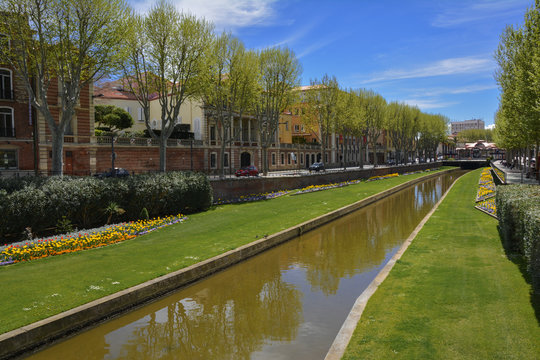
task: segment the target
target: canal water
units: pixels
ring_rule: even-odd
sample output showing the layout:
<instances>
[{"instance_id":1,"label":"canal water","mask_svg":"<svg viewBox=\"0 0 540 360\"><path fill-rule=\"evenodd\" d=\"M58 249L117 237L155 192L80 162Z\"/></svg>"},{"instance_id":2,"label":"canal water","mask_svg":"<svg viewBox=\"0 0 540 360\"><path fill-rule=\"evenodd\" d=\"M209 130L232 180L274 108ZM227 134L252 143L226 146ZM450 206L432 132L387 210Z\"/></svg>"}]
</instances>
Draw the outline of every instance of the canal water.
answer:
<instances>
[{"instance_id":1,"label":"canal water","mask_svg":"<svg viewBox=\"0 0 540 360\"><path fill-rule=\"evenodd\" d=\"M404 241L459 175L454 173L445 175L420 183L241 263L166 297L89 330L33 355L31 359L294 359L323 359L356 299L397 251Z\"/></svg>"}]
</instances>

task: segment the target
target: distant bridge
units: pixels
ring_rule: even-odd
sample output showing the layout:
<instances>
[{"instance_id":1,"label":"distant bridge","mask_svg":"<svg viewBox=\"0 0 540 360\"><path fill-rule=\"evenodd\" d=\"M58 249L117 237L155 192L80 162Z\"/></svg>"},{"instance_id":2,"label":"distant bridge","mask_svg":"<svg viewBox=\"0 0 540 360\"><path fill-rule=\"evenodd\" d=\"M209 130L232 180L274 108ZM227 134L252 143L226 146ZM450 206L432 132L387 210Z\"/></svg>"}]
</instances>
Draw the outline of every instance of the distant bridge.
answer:
<instances>
[{"instance_id":1,"label":"distant bridge","mask_svg":"<svg viewBox=\"0 0 540 360\"><path fill-rule=\"evenodd\" d=\"M487 167L490 166L488 160L486 159L466 159L462 160L445 160L442 162L444 166L458 166L462 169L475 169L483 167Z\"/></svg>"}]
</instances>

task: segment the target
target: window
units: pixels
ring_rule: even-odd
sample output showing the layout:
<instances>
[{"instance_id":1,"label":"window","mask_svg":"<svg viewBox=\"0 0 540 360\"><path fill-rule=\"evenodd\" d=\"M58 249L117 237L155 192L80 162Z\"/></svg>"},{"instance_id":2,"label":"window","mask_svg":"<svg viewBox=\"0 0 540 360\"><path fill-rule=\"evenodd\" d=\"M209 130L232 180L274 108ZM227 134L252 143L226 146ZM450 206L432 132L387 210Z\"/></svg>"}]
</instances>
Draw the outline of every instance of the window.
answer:
<instances>
[{"instance_id":1,"label":"window","mask_svg":"<svg viewBox=\"0 0 540 360\"><path fill-rule=\"evenodd\" d=\"M139 107L138 116L138 121L145 121L144 109L141 107L140 109Z\"/></svg>"},{"instance_id":2,"label":"window","mask_svg":"<svg viewBox=\"0 0 540 360\"><path fill-rule=\"evenodd\" d=\"M271 156L272 165L276 165L276 154L274 153L272 153Z\"/></svg>"},{"instance_id":3,"label":"window","mask_svg":"<svg viewBox=\"0 0 540 360\"><path fill-rule=\"evenodd\" d=\"M175 125L177 124L181 124L182 122L182 117L180 116L178 116L176 120Z\"/></svg>"},{"instance_id":4,"label":"window","mask_svg":"<svg viewBox=\"0 0 540 360\"><path fill-rule=\"evenodd\" d=\"M17 154L16 150L8 150L0 149L0 169L16 169L18 168L17 163Z\"/></svg>"},{"instance_id":5,"label":"window","mask_svg":"<svg viewBox=\"0 0 540 360\"><path fill-rule=\"evenodd\" d=\"M304 164L304 155L302 152L300 155L300 163L303 164Z\"/></svg>"},{"instance_id":6,"label":"window","mask_svg":"<svg viewBox=\"0 0 540 360\"><path fill-rule=\"evenodd\" d=\"M124 109L128 114L132 114L130 112L130 107L125 107Z\"/></svg>"},{"instance_id":7,"label":"window","mask_svg":"<svg viewBox=\"0 0 540 360\"><path fill-rule=\"evenodd\" d=\"M13 108L2 107L4 108L0 108L0 137L15 137L14 119L13 112Z\"/></svg>"},{"instance_id":8,"label":"window","mask_svg":"<svg viewBox=\"0 0 540 360\"><path fill-rule=\"evenodd\" d=\"M152 124L152 129L157 129L157 120L155 119L153 119Z\"/></svg>"},{"instance_id":9,"label":"window","mask_svg":"<svg viewBox=\"0 0 540 360\"><path fill-rule=\"evenodd\" d=\"M299 132L300 128L300 126L298 125L294 125L294 130L295 132Z\"/></svg>"},{"instance_id":10,"label":"window","mask_svg":"<svg viewBox=\"0 0 540 360\"><path fill-rule=\"evenodd\" d=\"M285 154L281 153L281 165L284 165L285 164L284 155Z\"/></svg>"},{"instance_id":11,"label":"window","mask_svg":"<svg viewBox=\"0 0 540 360\"><path fill-rule=\"evenodd\" d=\"M0 99L14 99L13 95L12 80L11 71L7 69L0 69Z\"/></svg>"},{"instance_id":12,"label":"window","mask_svg":"<svg viewBox=\"0 0 540 360\"><path fill-rule=\"evenodd\" d=\"M288 153L288 165L292 164L291 163L291 153Z\"/></svg>"},{"instance_id":13,"label":"window","mask_svg":"<svg viewBox=\"0 0 540 360\"><path fill-rule=\"evenodd\" d=\"M216 131L215 126L211 126L210 129L210 139L211 141L215 141L216 139Z\"/></svg>"},{"instance_id":14,"label":"window","mask_svg":"<svg viewBox=\"0 0 540 360\"><path fill-rule=\"evenodd\" d=\"M214 169L216 168L217 160L217 154L215 153L211 153L210 156L210 166L213 170Z\"/></svg>"},{"instance_id":15,"label":"window","mask_svg":"<svg viewBox=\"0 0 540 360\"><path fill-rule=\"evenodd\" d=\"M301 125L301 131L304 132L305 132L305 128L304 125Z\"/></svg>"},{"instance_id":16,"label":"window","mask_svg":"<svg viewBox=\"0 0 540 360\"><path fill-rule=\"evenodd\" d=\"M229 166L229 153L224 153L224 165L223 163L224 168L228 168Z\"/></svg>"},{"instance_id":17,"label":"window","mask_svg":"<svg viewBox=\"0 0 540 360\"><path fill-rule=\"evenodd\" d=\"M289 131L289 122L285 122L285 130L288 131Z\"/></svg>"}]
</instances>

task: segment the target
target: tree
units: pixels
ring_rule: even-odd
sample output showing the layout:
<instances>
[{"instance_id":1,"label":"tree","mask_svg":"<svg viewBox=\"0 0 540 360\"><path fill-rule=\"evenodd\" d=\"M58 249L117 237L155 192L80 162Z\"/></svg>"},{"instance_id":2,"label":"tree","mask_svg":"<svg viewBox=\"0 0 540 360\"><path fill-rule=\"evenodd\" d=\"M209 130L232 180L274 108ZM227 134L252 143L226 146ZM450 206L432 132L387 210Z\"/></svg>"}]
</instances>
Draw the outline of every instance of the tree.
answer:
<instances>
[{"instance_id":1,"label":"tree","mask_svg":"<svg viewBox=\"0 0 540 360\"><path fill-rule=\"evenodd\" d=\"M362 89L358 93L360 100L362 111L365 121L367 140L371 146L373 153L374 160L373 165L377 167L377 150L376 145L379 138L383 131L384 125L386 106L386 100L381 95L377 94L371 90Z\"/></svg>"},{"instance_id":2,"label":"tree","mask_svg":"<svg viewBox=\"0 0 540 360\"><path fill-rule=\"evenodd\" d=\"M10 65L26 87L31 105L41 113L46 121L52 137L52 174L63 175L62 161L64 134L75 114L81 91L96 81L115 72L124 56L124 38L130 30L126 23L130 9L123 0L3 0L0 4L0 12L10 15L4 17L0 25L0 32L9 35L9 49L0 54L0 61ZM57 109L52 109L48 99L49 91L58 85L59 113L58 119L54 114Z\"/></svg>"},{"instance_id":3,"label":"tree","mask_svg":"<svg viewBox=\"0 0 540 360\"><path fill-rule=\"evenodd\" d=\"M125 129L133 126L134 122L132 116L128 112L121 108L111 105L95 105L95 122L102 126L106 126L113 132Z\"/></svg>"},{"instance_id":4,"label":"tree","mask_svg":"<svg viewBox=\"0 0 540 360\"><path fill-rule=\"evenodd\" d=\"M305 118L307 125L317 128L321 145L321 154L324 155L328 146L329 135L336 131L336 124L338 105L339 86L335 76L330 77L326 73L321 80L315 79L310 81L311 87L305 91Z\"/></svg>"},{"instance_id":5,"label":"tree","mask_svg":"<svg viewBox=\"0 0 540 360\"><path fill-rule=\"evenodd\" d=\"M436 158L436 153L438 145L444 140L449 119L445 116L438 114L421 114L420 119L419 134L418 146L424 158Z\"/></svg>"},{"instance_id":6,"label":"tree","mask_svg":"<svg viewBox=\"0 0 540 360\"><path fill-rule=\"evenodd\" d=\"M496 139L498 147L503 147L519 156L520 162L522 158L531 158L530 148L535 147L535 156L537 156L540 143L540 104L538 100L540 96L540 50L538 45L540 41L540 2L536 1L533 7L527 10L524 23L522 27L515 28L507 25L503 33L497 50L494 55L498 65L495 77L501 90L499 107L496 117Z\"/></svg>"},{"instance_id":7,"label":"tree","mask_svg":"<svg viewBox=\"0 0 540 360\"><path fill-rule=\"evenodd\" d=\"M195 99L200 98L202 91L208 46L211 42L213 26L208 22L191 15L178 12L173 4L165 0L159 0L144 17L135 17L131 22L138 25L133 34L129 36L128 43L132 46L128 60L124 66L125 72L125 79L144 111L146 127L151 136L159 141L160 153L160 171L166 171L166 157L167 141L173 131L180 114L180 108L188 98ZM161 123L159 135L154 132L150 123L150 98L153 96L157 97L161 112Z\"/></svg>"},{"instance_id":8,"label":"tree","mask_svg":"<svg viewBox=\"0 0 540 360\"><path fill-rule=\"evenodd\" d=\"M263 50L259 56L259 66L260 72L259 83L260 89L257 100L254 106L255 115L257 119L259 129L260 145L262 149L262 157L263 173L266 175L268 171L268 148L272 143L276 142L276 132L279 125L279 119L281 114L287 107L293 103L294 94L293 89L298 86L301 67L293 51L287 48L276 47Z\"/></svg>"},{"instance_id":9,"label":"tree","mask_svg":"<svg viewBox=\"0 0 540 360\"><path fill-rule=\"evenodd\" d=\"M240 134L235 132L234 122L236 117L240 122L246 112L253 109L253 102L258 92L258 57L255 52L246 50L242 42L228 34L224 33L213 42L209 58L207 75L208 79L203 82L206 86L203 92L205 114L216 123L221 147L220 160L220 177L224 178L224 163L226 146L239 138Z\"/></svg>"},{"instance_id":10,"label":"tree","mask_svg":"<svg viewBox=\"0 0 540 360\"><path fill-rule=\"evenodd\" d=\"M493 142L493 130L489 129L468 129L461 131L458 135L458 140L461 142L471 142L480 140L484 140L488 142Z\"/></svg>"}]
</instances>

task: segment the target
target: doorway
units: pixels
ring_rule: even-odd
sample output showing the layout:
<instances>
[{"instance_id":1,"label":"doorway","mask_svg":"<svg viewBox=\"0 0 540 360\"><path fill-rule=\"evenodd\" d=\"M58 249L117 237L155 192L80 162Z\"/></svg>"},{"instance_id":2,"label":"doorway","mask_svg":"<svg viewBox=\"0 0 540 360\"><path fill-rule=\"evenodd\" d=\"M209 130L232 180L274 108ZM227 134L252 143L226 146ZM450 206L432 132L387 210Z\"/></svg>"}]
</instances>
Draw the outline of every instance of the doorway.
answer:
<instances>
[{"instance_id":1,"label":"doorway","mask_svg":"<svg viewBox=\"0 0 540 360\"><path fill-rule=\"evenodd\" d=\"M241 155L240 161L241 163L241 167L246 167L250 165L251 165L251 157L250 153L246 152L242 152Z\"/></svg>"}]
</instances>

